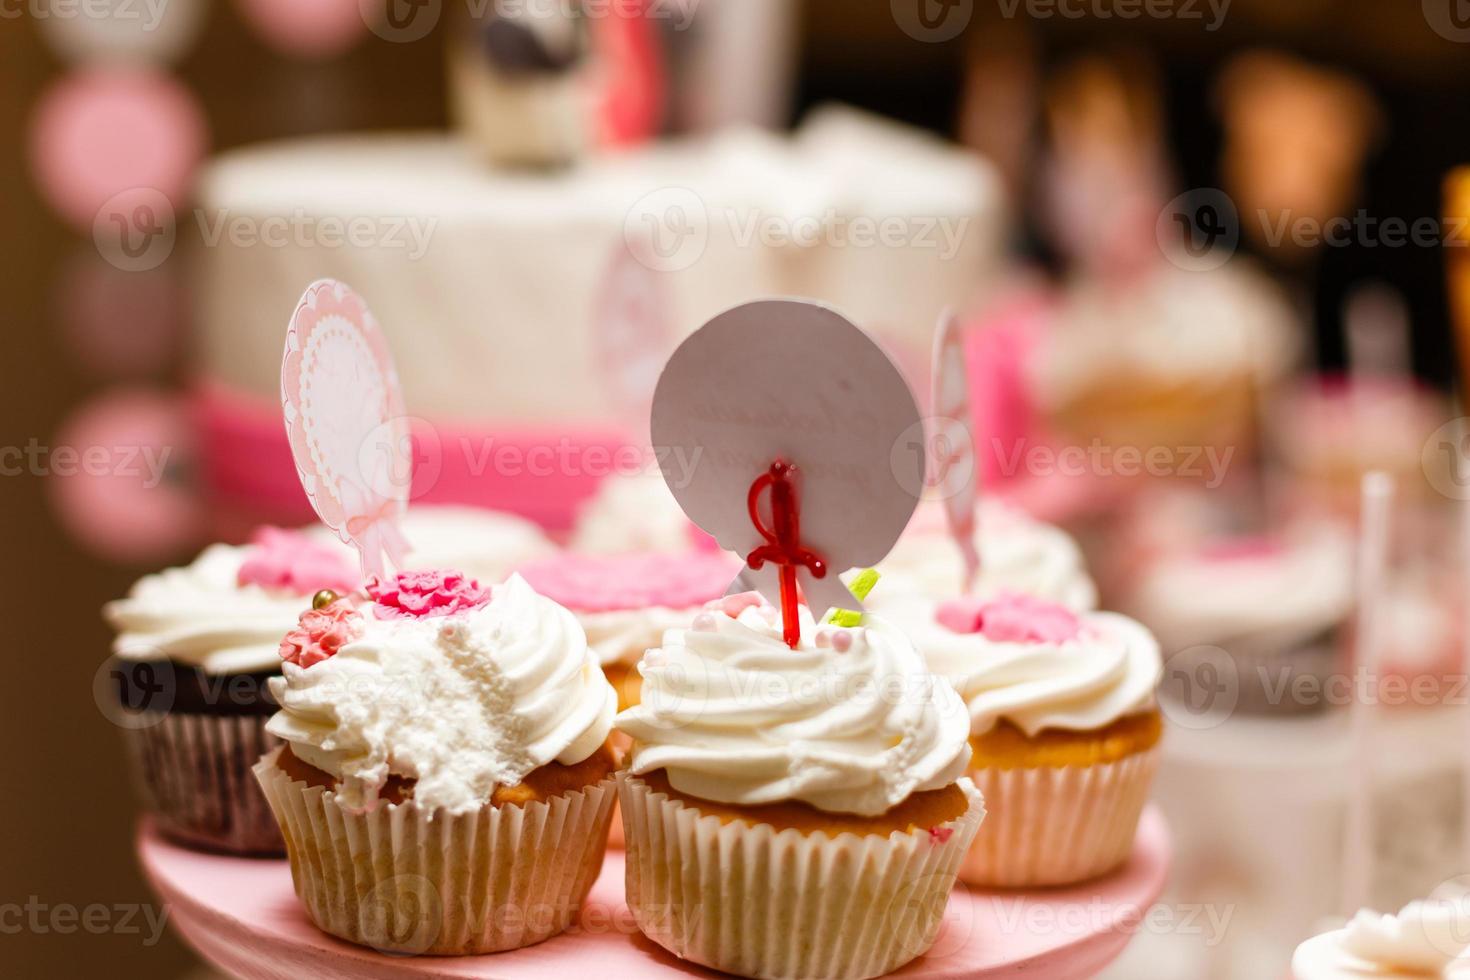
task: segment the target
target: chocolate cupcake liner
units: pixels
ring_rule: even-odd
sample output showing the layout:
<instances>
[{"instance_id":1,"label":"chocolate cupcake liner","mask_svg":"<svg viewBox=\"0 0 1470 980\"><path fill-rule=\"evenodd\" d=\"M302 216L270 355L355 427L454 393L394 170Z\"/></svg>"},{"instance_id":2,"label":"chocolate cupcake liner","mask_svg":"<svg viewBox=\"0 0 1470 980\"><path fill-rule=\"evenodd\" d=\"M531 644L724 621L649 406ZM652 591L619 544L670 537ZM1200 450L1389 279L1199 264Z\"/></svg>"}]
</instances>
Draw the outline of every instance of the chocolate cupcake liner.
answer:
<instances>
[{"instance_id":1,"label":"chocolate cupcake liner","mask_svg":"<svg viewBox=\"0 0 1470 980\"><path fill-rule=\"evenodd\" d=\"M139 727L126 729L128 747L143 798L159 829L171 839L194 847L244 855L278 856L285 851L281 834L251 769L262 757L281 743L264 730L268 716L141 712Z\"/></svg>"},{"instance_id":2,"label":"chocolate cupcake liner","mask_svg":"<svg viewBox=\"0 0 1470 980\"><path fill-rule=\"evenodd\" d=\"M350 811L330 791L294 780L277 766L277 751L258 763L254 771L285 836L295 889L311 920L326 933L382 951L410 955L461 955L491 953L529 946L561 933L574 923L602 865L615 792L613 776L572 793L522 805L487 806L458 816L429 810L414 803L382 804L366 812Z\"/></svg>"},{"instance_id":3,"label":"chocolate cupcake liner","mask_svg":"<svg viewBox=\"0 0 1470 980\"><path fill-rule=\"evenodd\" d=\"M968 774L983 794L991 814L975 838L960 870L960 878L968 884L985 887L1028 888L1074 884L1101 876L1124 864L1132 852L1137 828L1161 754L1156 747L1111 763L1086 766L976 770Z\"/></svg>"},{"instance_id":4,"label":"chocolate cupcake liner","mask_svg":"<svg viewBox=\"0 0 1470 980\"><path fill-rule=\"evenodd\" d=\"M705 966L751 978L811 977L856 980L883 975L926 952L936 939L960 863L986 812L984 800L967 778L958 783L971 803L964 815L937 828L885 836L844 833L837 837L723 820L651 789L644 781L624 773L619 776L619 796L627 833L627 901L638 927L650 939L677 956Z\"/></svg>"}]
</instances>

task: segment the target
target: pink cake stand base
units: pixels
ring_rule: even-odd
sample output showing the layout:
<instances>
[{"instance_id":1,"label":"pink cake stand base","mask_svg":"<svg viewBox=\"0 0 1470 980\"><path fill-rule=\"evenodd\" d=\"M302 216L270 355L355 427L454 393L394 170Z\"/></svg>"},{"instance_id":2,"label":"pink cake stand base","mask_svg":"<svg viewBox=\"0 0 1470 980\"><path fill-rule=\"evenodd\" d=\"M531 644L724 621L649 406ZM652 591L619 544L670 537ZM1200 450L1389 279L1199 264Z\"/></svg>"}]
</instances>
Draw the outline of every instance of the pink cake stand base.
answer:
<instances>
[{"instance_id":1,"label":"pink cake stand base","mask_svg":"<svg viewBox=\"0 0 1470 980\"><path fill-rule=\"evenodd\" d=\"M533 947L498 955L450 958L389 956L343 942L318 931L307 919L294 894L286 861L243 859L197 853L164 841L146 821L140 828L137 845L141 863L155 890L170 906L170 920L205 959L231 975L249 980L309 977L336 980L388 978L516 978L721 976L679 960L640 935L623 901L624 853L610 849L602 872L589 897L581 924L573 931ZM903 977L947 978L1044 977L1053 980L1081 980L1095 975L1121 953L1162 890L1170 858L1170 841L1163 818L1151 808L1142 821L1133 857L1119 872L1082 886L1023 893L956 888L947 907L946 921L932 950L893 975Z\"/></svg>"}]
</instances>

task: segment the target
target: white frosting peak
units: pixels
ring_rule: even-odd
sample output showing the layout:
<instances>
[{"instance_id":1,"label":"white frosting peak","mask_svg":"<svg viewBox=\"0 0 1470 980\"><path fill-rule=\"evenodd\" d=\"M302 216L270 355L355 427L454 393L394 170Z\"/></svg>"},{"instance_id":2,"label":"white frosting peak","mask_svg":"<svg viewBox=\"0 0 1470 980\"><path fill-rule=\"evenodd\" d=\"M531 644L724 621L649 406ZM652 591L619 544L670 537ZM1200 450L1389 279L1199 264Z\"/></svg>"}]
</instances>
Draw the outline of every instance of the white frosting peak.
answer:
<instances>
[{"instance_id":1,"label":"white frosting peak","mask_svg":"<svg viewBox=\"0 0 1470 980\"><path fill-rule=\"evenodd\" d=\"M1341 930L1321 935L1299 946L1292 960L1296 980L1345 980L1349 978L1462 978L1470 975L1470 960L1464 955L1470 943L1470 908L1462 901L1435 900L1409 903L1396 916L1362 910Z\"/></svg>"},{"instance_id":2,"label":"white frosting peak","mask_svg":"<svg viewBox=\"0 0 1470 980\"><path fill-rule=\"evenodd\" d=\"M619 715L616 725L635 740L630 768L635 775L663 768L673 788L693 796L740 806L796 800L827 811L872 815L884 813L916 792L943 788L962 776L969 762L969 720L955 692L926 671L922 660L905 637L878 621L853 629L816 625L803 607L802 642L795 651L785 645L774 609L749 607L736 620L717 612L699 628L668 631L661 649L651 650L639 667L644 679L642 704Z\"/></svg>"},{"instance_id":3,"label":"white frosting peak","mask_svg":"<svg viewBox=\"0 0 1470 980\"><path fill-rule=\"evenodd\" d=\"M480 609L443 617L378 619L370 603L362 608L363 635L326 660L304 669L288 662L271 689L283 709L270 720L267 730L291 743L294 754L339 779L338 795L349 807L370 808L390 774L417 779L413 799L425 807L463 813L487 802L497 786L517 785L530 771L554 761L570 765L585 760L608 738L617 701L572 614L531 589L519 576L512 576Z\"/></svg>"},{"instance_id":4,"label":"white frosting peak","mask_svg":"<svg viewBox=\"0 0 1470 980\"><path fill-rule=\"evenodd\" d=\"M251 547L216 544L205 549L192 564L148 575L135 584L126 598L106 604L103 616L118 631L113 650L118 657L131 660L171 660L214 674L247 673L275 670L279 666L278 647L283 636L296 625L299 615L310 606L310 598L238 582L238 572L250 553Z\"/></svg>"}]
</instances>

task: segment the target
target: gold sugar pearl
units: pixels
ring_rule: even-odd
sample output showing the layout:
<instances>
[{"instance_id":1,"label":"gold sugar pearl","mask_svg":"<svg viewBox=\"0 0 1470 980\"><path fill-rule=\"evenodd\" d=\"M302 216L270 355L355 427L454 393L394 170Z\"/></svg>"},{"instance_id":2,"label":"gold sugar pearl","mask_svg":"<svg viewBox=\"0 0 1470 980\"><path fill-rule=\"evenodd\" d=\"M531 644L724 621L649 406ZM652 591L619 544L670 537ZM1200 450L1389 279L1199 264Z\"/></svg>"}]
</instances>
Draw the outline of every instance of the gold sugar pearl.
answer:
<instances>
[{"instance_id":1,"label":"gold sugar pearl","mask_svg":"<svg viewBox=\"0 0 1470 980\"><path fill-rule=\"evenodd\" d=\"M312 607L316 610L320 610L336 601L340 597L337 593L328 589L323 589L315 594L312 601Z\"/></svg>"}]
</instances>

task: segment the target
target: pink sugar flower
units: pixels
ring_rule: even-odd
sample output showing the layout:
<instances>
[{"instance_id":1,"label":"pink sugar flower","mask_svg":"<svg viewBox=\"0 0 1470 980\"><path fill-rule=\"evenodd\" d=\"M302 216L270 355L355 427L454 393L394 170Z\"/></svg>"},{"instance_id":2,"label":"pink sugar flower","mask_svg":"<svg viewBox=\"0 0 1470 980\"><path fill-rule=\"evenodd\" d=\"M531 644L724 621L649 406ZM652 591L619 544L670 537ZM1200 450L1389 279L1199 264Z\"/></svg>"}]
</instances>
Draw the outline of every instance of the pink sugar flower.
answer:
<instances>
[{"instance_id":1,"label":"pink sugar flower","mask_svg":"<svg viewBox=\"0 0 1470 980\"><path fill-rule=\"evenodd\" d=\"M350 599L342 598L320 609L311 609L301 615L296 629L287 634L280 646L279 653L282 660L307 669L337 654L343 646L361 637L364 630L363 618Z\"/></svg>"},{"instance_id":2,"label":"pink sugar flower","mask_svg":"<svg viewBox=\"0 0 1470 980\"><path fill-rule=\"evenodd\" d=\"M1081 631L1081 622L1074 613L1059 604L1021 594L1003 594L993 600L985 600L968 596L949 600L941 604L935 614L939 623L956 633L979 634L995 642L1022 643L1060 643L1075 639Z\"/></svg>"},{"instance_id":3,"label":"pink sugar flower","mask_svg":"<svg viewBox=\"0 0 1470 980\"><path fill-rule=\"evenodd\" d=\"M250 553L237 572L237 583L241 586L254 585L298 595L312 595L321 590L329 590L344 595L358 587L359 575L343 553L300 532L271 527L261 527L254 533Z\"/></svg>"},{"instance_id":4,"label":"pink sugar flower","mask_svg":"<svg viewBox=\"0 0 1470 980\"><path fill-rule=\"evenodd\" d=\"M401 572L387 580L374 578L367 585L367 592L376 604L376 616L381 619L442 617L479 609L491 600L491 591L457 571L435 571Z\"/></svg>"}]
</instances>

